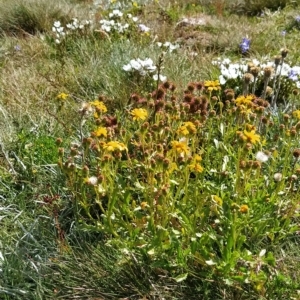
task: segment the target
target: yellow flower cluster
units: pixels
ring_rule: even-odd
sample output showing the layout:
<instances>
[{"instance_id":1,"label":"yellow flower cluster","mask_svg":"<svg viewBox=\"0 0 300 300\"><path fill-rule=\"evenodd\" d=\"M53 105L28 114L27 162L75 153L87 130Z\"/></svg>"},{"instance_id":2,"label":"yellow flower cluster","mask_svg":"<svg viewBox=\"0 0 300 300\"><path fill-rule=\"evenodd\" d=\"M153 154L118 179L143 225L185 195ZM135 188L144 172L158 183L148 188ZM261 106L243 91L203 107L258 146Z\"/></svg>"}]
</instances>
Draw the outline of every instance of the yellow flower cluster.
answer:
<instances>
[{"instance_id":1,"label":"yellow flower cluster","mask_svg":"<svg viewBox=\"0 0 300 300\"><path fill-rule=\"evenodd\" d=\"M192 159L192 163L188 166L190 170L195 172L198 173L202 173L204 169L199 163L202 159L200 155L196 154L195 154Z\"/></svg>"},{"instance_id":2,"label":"yellow flower cluster","mask_svg":"<svg viewBox=\"0 0 300 300\"><path fill-rule=\"evenodd\" d=\"M110 141L110 142L103 144L103 147L106 151L111 152L118 150L116 151L122 151L126 150L127 152L127 148L123 143L116 141Z\"/></svg>"},{"instance_id":3,"label":"yellow flower cluster","mask_svg":"<svg viewBox=\"0 0 300 300\"><path fill-rule=\"evenodd\" d=\"M95 101L91 101L90 104L95 108L97 112L105 113L107 112L107 108L103 102L98 100L93 100Z\"/></svg>"},{"instance_id":4,"label":"yellow flower cluster","mask_svg":"<svg viewBox=\"0 0 300 300\"><path fill-rule=\"evenodd\" d=\"M67 99L69 95L65 93L61 93L57 95L57 99L64 100L66 100Z\"/></svg>"},{"instance_id":5,"label":"yellow flower cluster","mask_svg":"<svg viewBox=\"0 0 300 300\"><path fill-rule=\"evenodd\" d=\"M252 101L254 98L254 96L252 95L248 95L246 96L240 96L237 98L235 100L236 105L240 106L241 105L246 105L244 106L248 107L252 105Z\"/></svg>"},{"instance_id":6,"label":"yellow flower cluster","mask_svg":"<svg viewBox=\"0 0 300 300\"><path fill-rule=\"evenodd\" d=\"M133 118L133 120L145 120L147 118L148 114L147 110L146 110L142 108L136 108L131 111L131 114Z\"/></svg>"},{"instance_id":7,"label":"yellow flower cluster","mask_svg":"<svg viewBox=\"0 0 300 300\"><path fill-rule=\"evenodd\" d=\"M293 117L297 119L300 119L300 110L296 110L292 112Z\"/></svg>"},{"instance_id":8,"label":"yellow flower cluster","mask_svg":"<svg viewBox=\"0 0 300 300\"><path fill-rule=\"evenodd\" d=\"M184 125L181 126L177 131L178 134L181 135L185 135L192 134L196 133L196 127L194 123L190 122L185 122Z\"/></svg>"},{"instance_id":9,"label":"yellow flower cluster","mask_svg":"<svg viewBox=\"0 0 300 300\"><path fill-rule=\"evenodd\" d=\"M104 127L98 127L96 131L94 132L95 136L99 137L104 136L102 137L107 137L107 129Z\"/></svg>"},{"instance_id":10,"label":"yellow flower cluster","mask_svg":"<svg viewBox=\"0 0 300 300\"><path fill-rule=\"evenodd\" d=\"M244 214L248 212L249 210L249 209L248 205L244 204L242 206L241 204L239 211Z\"/></svg>"},{"instance_id":11,"label":"yellow flower cluster","mask_svg":"<svg viewBox=\"0 0 300 300\"><path fill-rule=\"evenodd\" d=\"M245 142L248 143L253 144L257 144L255 143L260 142L260 135L256 134L256 130L255 126L253 126L249 124L248 123L246 127L247 129L243 131L244 132L238 131L236 132L240 138L241 139Z\"/></svg>"},{"instance_id":12,"label":"yellow flower cluster","mask_svg":"<svg viewBox=\"0 0 300 300\"><path fill-rule=\"evenodd\" d=\"M172 148L172 150L176 152L174 153L178 153L177 154L185 156L189 154L190 150L186 143L184 142L177 141L173 141L171 142Z\"/></svg>"},{"instance_id":13,"label":"yellow flower cluster","mask_svg":"<svg viewBox=\"0 0 300 300\"><path fill-rule=\"evenodd\" d=\"M260 142L260 136L254 132L256 131L255 130L251 130L251 131L244 130L243 134L243 138L245 142L248 142L252 144L257 144L255 143Z\"/></svg>"},{"instance_id":14,"label":"yellow flower cluster","mask_svg":"<svg viewBox=\"0 0 300 300\"><path fill-rule=\"evenodd\" d=\"M206 81L205 80L204 85L208 91L215 91L213 90L217 91L221 89L220 83L219 80L214 80L216 81Z\"/></svg>"}]
</instances>

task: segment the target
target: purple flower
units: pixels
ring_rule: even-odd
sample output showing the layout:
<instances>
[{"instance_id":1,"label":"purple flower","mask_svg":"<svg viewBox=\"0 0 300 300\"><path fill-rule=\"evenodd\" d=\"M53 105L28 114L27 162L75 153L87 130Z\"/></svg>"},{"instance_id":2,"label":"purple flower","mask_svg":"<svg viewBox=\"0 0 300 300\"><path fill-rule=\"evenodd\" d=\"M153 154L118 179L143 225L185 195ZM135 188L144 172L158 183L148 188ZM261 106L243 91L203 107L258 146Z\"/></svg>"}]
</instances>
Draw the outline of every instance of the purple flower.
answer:
<instances>
[{"instance_id":1,"label":"purple flower","mask_svg":"<svg viewBox=\"0 0 300 300\"><path fill-rule=\"evenodd\" d=\"M287 32L285 31L287 30L283 30L281 33L282 36L285 36Z\"/></svg>"},{"instance_id":2,"label":"purple flower","mask_svg":"<svg viewBox=\"0 0 300 300\"><path fill-rule=\"evenodd\" d=\"M22 48L18 45L17 44L14 48L15 51L20 51L21 49Z\"/></svg>"},{"instance_id":3,"label":"purple flower","mask_svg":"<svg viewBox=\"0 0 300 300\"><path fill-rule=\"evenodd\" d=\"M243 37L242 42L240 45L240 48L242 52L242 53L246 53L250 48L250 39L244 38Z\"/></svg>"},{"instance_id":4,"label":"purple flower","mask_svg":"<svg viewBox=\"0 0 300 300\"><path fill-rule=\"evenodd\" d=\"M296 22L299 22L300 24L300 15L299 15L295 17Z\"/></svg>"},{"instance_id":5,"label":"purple flower","mask_svg":"<svg viewBox=\"0 0 300 300\"><path fill-rule=\"evenodd\" d=\"M297 81L298 79L298 74L296 70L291 69L288 74L288 78L294 81Z\"/></svg>"}]
</instances>

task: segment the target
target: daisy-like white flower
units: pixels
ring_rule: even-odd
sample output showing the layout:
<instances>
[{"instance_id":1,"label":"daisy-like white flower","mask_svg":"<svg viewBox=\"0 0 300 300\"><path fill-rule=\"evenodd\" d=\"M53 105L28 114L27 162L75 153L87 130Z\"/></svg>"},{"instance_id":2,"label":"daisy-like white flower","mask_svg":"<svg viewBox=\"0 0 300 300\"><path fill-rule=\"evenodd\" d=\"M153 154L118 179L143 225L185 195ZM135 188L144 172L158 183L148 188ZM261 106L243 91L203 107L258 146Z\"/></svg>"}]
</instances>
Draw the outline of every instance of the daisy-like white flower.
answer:
<instances>
[{"instance_id":1,"label":"daisy-like white flower","mask_svg":"<svg viewBox=\"0 0 300 300\"><path fill-rule=\"evenodd\" d=\"M149 32L150 30L150 28L143 24L139 24L138 26L141 31L144 32Z\"/></svg>"},{"instance_id":2,"label":"daisy-like white flower","mask_svg":"<svg viewBox=\"0 0 300 300\"><path fill-rule=\"evenodd\" d=\"M166 81L167 79L167 77L161 74L159 76L159 80L162 81ZM156 73L154 76L153 74L153 78L156 82L158 80L158 76Z\"/></svg>"},{"instance_id":3,"label":"daisy-like white flower","mask_svg":"<svg viewBox=\"0 0 300 300\"><path fill-rule=\"evenodd\" d=\"M92 176L88 178L87 177L86 182L87 184L95 186L98 182L98 180L96 176Z\"/></svg>"},{"instance_id":4,"label":"daisy-like white flower","mask_svg":"<svg viewBox=\"0 0 300 300\"><path fill-rule=\"evenodd\" d=\"M256 154L256 158L258 161L264 163L262 162L267 162L269 158L264 152L260 151L259 150Z\"/></svg>"},{"instance_id":5,"label":"daisy-like white flower","mask_svg":"<svg viewBox=\"0 0 300 300\"><path fill-rule=\"evenodd\" d=\"M58 28L61 27L61 22L59 21L55 21L54 23L54 27Z\"/></svg>"}]
</instances>

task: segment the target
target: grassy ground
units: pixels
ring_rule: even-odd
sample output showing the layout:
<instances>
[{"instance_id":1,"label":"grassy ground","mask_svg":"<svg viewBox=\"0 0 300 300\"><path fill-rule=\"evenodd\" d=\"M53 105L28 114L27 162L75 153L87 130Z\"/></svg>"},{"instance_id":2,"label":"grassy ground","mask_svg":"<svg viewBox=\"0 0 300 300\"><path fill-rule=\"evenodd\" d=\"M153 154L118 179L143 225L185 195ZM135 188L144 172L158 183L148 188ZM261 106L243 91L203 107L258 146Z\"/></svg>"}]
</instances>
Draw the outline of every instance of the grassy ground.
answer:
<instances>
[{"instance_id":1,"label":"grassy ground","mask_svg":"<svg viewBox=\"0 0 300 300\"><path fill-rule=\"evenodd\" d=\"M295 1L241 1L238 6L235 1L137 1L122 10L139 18L139 23L150 27L149 33L138 31L134 25L128 34L108 33L101 29L99 21L107 17L111 10L103 4L97 6L91 1L42 1L0 0L0 254L0 299L281 299L300 299L299 220L299 173L292 190L290 177L297 168L297 158L290 174L287 170L285 182L292 192L281 200L274 193L272 209L266 202L257 202L249 191L241 194L241 199L251 207L250 198L259 217L240 218L238 225L248 229L235 231L248 237L240 249L232 252L231 260L226 266L221 246L215 241L223 235L218 232L214 241L203 242L203 250L211 242L211 253L196 251L186 254L197 232L185 239L176 238L185 231L178 231L176 223L181 222L180 216L171 217L166 228L172 223L169 240L178 248L167 247L166 239L160 231L156 231L158 237L157 256L153 255L151 246L143 252L142 242L153 236L150 230L140 237L133 226L123 231L116 229L126 240L112 238L115 229L108 224L107 230L100 230L100 224L87 221L87 216L75 209L75 201L95 196L92 191L86 189L87 196L79 192L79 182L56 165L59 160L57 137L62 137L65 150L72 143L80 144L93 125L84 119L85 103L101 97L112 116L118 116L119 120L117 136L127 141L134 139L141 128L125 116L134 107L131 96L135 93L149 100L149 93L157 90L157 83L150 78L132 77L122 69L132 59L150 57L164 75L177 86L176 97L180 98L189 83L218 79L219 69L211 62L219 57L237 61L244 57L261 60L272 60L284 47L289 50L287 61L290 65L299 65L300 26L295 20L300 10ZM209 170L223 163L221 149L208 151L203 145L201 153L206 173L187 191L181 197L195 203L197 197L216 195L232 197L221 190L221 184ZM55 20L66 26L73 18L92 21L90 28L75 31L58 42L52 28ZM133 187L133 178L142 172L136 165L132 173L123 169L111 169L112 177L127 176L130 191L138 206L144 203L138 186ZM299 135L292 141L286 136L277 143L268 141L264 151L275 147L282 156L300 147ZM219 130L220 123L207 124L211 140L204 135L196 141L214 144L220 133L209 129ZM134 217L130 211L137 212L131 198L129 207L122 211L118 226L122 227L123 221ZM180 48L164 54L157 42L179 44ZM244 56L239 46L244 37L251 39L251 47ZM281 170L284 174L285 168L275 162L269 170L272 174ZM177 195L183 176L174 177L170 182L179 181L172 191ZM213 228L196 221L195 228L202 226L201 236ZM207 216L208 222L224 220L210 211ZM274 124L279 127L285 120L280 113ZM202 20L198 25L190 25L186 20ZM218 267L209 265L220 256ZM65 101L58 97L62 92L68 95ZM206 201L200 219L206 217ZM257 186L263 191L263 181L256 181ZM227 217L223 230L231 226ZM95 170L95 162L91 160L90 170ZM192 219L194 206L190 209L188 217ZM227 148L234 147L228 137ZM235 164L228 172L236 173ZM290 100L291 93L286 91L286 99ZM103 221L96 211L95 219ZM263 254L262 249L267 249L269 256ZM182 213L187 209L179 204ZM116 183L126 190L121 181ZM246 263L245 255L252 256ZM277 133L270 130L271 137ZM226 214L226 203L222 206Z\"/></svg>"}]
</instances>

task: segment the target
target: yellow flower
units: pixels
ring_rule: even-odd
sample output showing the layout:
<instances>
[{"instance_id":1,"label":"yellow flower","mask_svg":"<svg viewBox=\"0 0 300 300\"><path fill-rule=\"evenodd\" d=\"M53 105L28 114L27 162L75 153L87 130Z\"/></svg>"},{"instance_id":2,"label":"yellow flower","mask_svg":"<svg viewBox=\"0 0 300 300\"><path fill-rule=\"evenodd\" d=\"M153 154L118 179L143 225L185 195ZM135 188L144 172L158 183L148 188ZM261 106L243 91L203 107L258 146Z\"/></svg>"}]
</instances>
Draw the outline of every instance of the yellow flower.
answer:
<instances>
[{"instance_id":1,"label":"yellow flower","mask_svg":"<svg viewBox=\"0 0 300 300\"><path fill-rule=\"evenodd\" d=\"M189 133L196 133L196 127L194 123L187 121L189 122L186 122L185 121L184 126L188 129Z\"/></svg>"},{"instance_id":2,"label":"yellow flower","mask_svg":"<svg viewBox=\"0 0 300 300\"><path fill-rule=\"evenodd\" d=\"M204 86L206 87L208 91L212 91L215 90L217 91L221 89L219 80L214 80L216 81L206 81L204 82Z\"/></svg>"},{"instance_id":3,"label":"yellow flower","mask_svg":"<svg viewBox=\"0 0 300 300\"><path fill-rule=\"evenodd\" d=\"M196 133L196 125L195 127L194 123L187 121L189 122L184 122L184 126L183 124L177 131L178 134L182 135L186 135Z\"/></svg>"},{"instance_id":4,"label":"yellow flower","mask_svg":"<svg viewBox=\"0 0 300 300\"><path fill-rule=\"evenodd\" d=\"M69 95L65 93L61 93L57 95L57 99L64 100L66 100L67 99Z\"/></svg>"},{"instance_id":5,"label":"yellow flower","mask_svg":"<svg viewBox=\"0 0 300 300\"><path fill-rule=\"evenodd\" d=\"M148 203L146 202L141 202L140 206L142 210L146 209L148 207Z\"/></svg>"},{"instance_id":6,"label":"yellow flower","mask_svg":"<svg viewBox=\"0 0 300 300\"><path fill-rule=\"evenodd\" d=\"M200 155L196 154L193 156L193 160L197 162L199 162L203 159L202 158Z\"/></svg>"},{"instance_id":7,"label":"yellow flower","mask_svg":"<svg viewBox=\"0 0 300 300\"><path fill-rule=\"evenodd\" d=\"M194 163L189 165L190 170L195 172L198 173L202 173L204 169L201 165L197 163Z\"/></svg>"},{"instance_id":8,"label":"yellow flower","mask_svg":"<svg viewBox=\"0 0 300 300\"><path fill-rule=\"evenodd\" d=\"M252 105L252 101L254 98L254 96L253 95L249 95L247 96L240 96L236 99L235 100L236 105L244 105L248 107L251 105Z\"/></svg>"},{"instance_id":9,"label":"yellow flower","mask_svg":"<svg viewBox=\"0 0 300 300\"><path fill-rule=\"evenodd\" d=\"M127 148L124 144L117 141L111 141L109 142L104 144L103 147L103 148L109 152L112 152L116 150L122 151L127 150Z\"/></svg>"},{"instance_id":10,"label":"yellow flower","mask_svg":"<svg viewBox=\"0 0 300 300\"><path fill-rule=\"evenodd\" d=\"M189 152L189 148L186 143L177 141L173 141L171 142L172 148L176 153L177 153L181 155L187 155Z\"/></svg>"},{"instance_id":11,"label":"yellow flower","mask_svg":"<svg viewBox=\"0 0 300 300\"><path fill-rule=\"evenodd\" d=\"M189 133L189 132L186 126L181 126L177 131L178 134L181 135L188 135Z\"/></svg>"},{"instance_id":12,"label":"yellow flower","mask_svg":"<svg viewBox=\"0 0 300 300\"><path fill-rule=\"evenodd\" d=\"M292 115L293 115L294 118L300 119L300 110L295 110L297 111L293 111Z\"/></svg>"},{"instance_id":13,"label":"yellow flower","mask_svg":"<svg viewBox=\"0 0 300 300\"><path fill-rule=\"evenodd\" d=\"M148 113L145 109L141 108L136 108L131 111L131 115L133 116L133 120L145 120L147 118L148 114Z\"/></svg>"},{"instance_id":14,"label":"yellow flower","mask_svg":"<svg viewBox=\"0 0 300 300\"><path fill-rule=\"evenodd\" d=\"M105 113L107 112L107 108L103 102L98 100L96 100L89 103L91 104L91 105L95 107L96 111L99 112Z\"/></svg>"},{"instance_id":15,"label":"yellow flower","mask_svg":"<svg viewBox=\"0 0 300 300\"><path fill-rule=\"evenodd\" d=\"M255 134L255 130L251 130L250 132L245 130L244 129L243 136L243 140L246 142L248 142L252 144L255 144L260 141L260 136L257 134Z\"/></svg>"},{"instance_id":16,"label":"yellow flower","mask_svg":"<svg viewBox=\"0 0 300 300\"><path fill-rule=\"evenodd\" d=\"M220 197L216 195L212 195L212 199L220 206L222 206L223 202L223 201Z\"/></svg>"},{"instance_id":17,"label":"yellow flower","mask_svg":"<svg viewBox=\"0 0 300 300\"><path fill-rule=\"evenodd\" d=\"M107 137L107 129L104 127L100 127L93 133L98 137L103 136L103 137Z\"/></svg>"},{"instance_id":18,"label":"yellow flower","mask_svg":"<svg viewBox=\"0 0 300 300\"><path fill-rule=\"evenodd\" d=\"M252 109L251 108L247 108L246 106L242 104L243 105L238 105L240 109L240 112L246 114L247 116L251 114L252 113Z\"/></svg>"},{"instance_id":19,"label":"yellow flower","mask_svg":"<svg viewBox=\"0 0 300 300\"><path fill-rule=\"evenodd\" d=\"M243 204L242 206L241 204L239 211L242 213L246 213L250 210L249 209L248 205Z\"/></svg>"}]
</instances>

